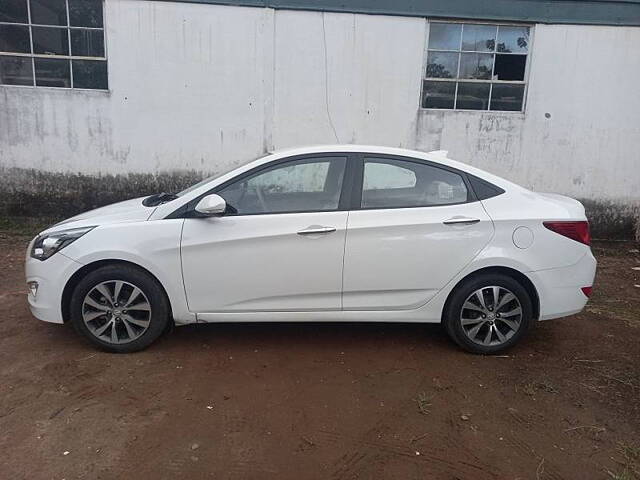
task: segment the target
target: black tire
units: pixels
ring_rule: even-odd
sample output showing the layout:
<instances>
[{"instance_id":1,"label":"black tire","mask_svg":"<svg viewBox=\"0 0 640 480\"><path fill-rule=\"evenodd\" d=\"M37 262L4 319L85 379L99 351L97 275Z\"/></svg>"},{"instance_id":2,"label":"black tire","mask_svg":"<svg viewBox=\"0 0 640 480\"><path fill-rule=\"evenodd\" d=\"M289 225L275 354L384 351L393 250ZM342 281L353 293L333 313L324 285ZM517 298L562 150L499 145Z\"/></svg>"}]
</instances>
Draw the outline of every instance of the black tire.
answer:
<instances>
[{"instance_id":1,"label":"black tire","mask_svg":"<svg viewBox=\"0 0 640 480\"><path fill-rule=\"evenodd\" d=\"M160 337L168 328L171 321L170 306L163 289L156 279L141 269L129 265L113 264L98 268L87 275L76 285L70 300L70 318L75 330L84 336L87 340L100 349L115 353L127 353L143 350ZM83 314L88 307L85 303L86 296L91 292L95 296L95 288L107 281L107 287L113 282L124 282L123 293L133 292L133 287L137 287L143 295L137 297L150 305L150 310L144 320L146 327L138 327L134 324L128 323L126 331L123 319L114 316L115 309L95 320L103 325L112 319L119 324L119 332L132 331L128 329L132 327L139 336L129 340L127 334L122 335L122 343L113 343L97 336L91 331L84 319ZM90 321L92 328L100 330L94 327L94 321ZM114 307L105 302L104 306ZM123 309L123 313L133 314ZM107 331L115 327L107 327ZM96 314L101 310L95 309Z\"/></svg>"},{"instance_id":2,"label":"black tire","mask_svg":"<svg viewBox=\"0 0 640 480\"><path fill-rule=\"evenodd\" d=\"M495 354L505 351L521 340L529 331L535 323L533 316L532 301L526 289L515 279L507 275L492 273L486 273L470 277L457 286L448 301L443 317L444 326L450 338L466 351L478 354ZM463 305L479 289L488 301L486 307L491 308L490 304L493 296L492 285L505 289L516 297L521 311L518 329L514 330L504 323L504 318L481 320L477 323L470 324L466 330L462 323ZM487 345L478 343L472 340L466 332L471 330L480 323L484 323L478 332L478 336L482 336L486 333L492 339L501 343ZM506 340L501 342L496 333L488 333L490 328L509 329L511 336L507 338L501 334ZM517 308L517 304L514 299L506 308ZM476 310L465 309L465 316ZM498 297L504 297L505 292L501 289ZM478 311L477 316L484 315ZM511 324L516 323L511 320Z\"/></svg>"}]
</instances>

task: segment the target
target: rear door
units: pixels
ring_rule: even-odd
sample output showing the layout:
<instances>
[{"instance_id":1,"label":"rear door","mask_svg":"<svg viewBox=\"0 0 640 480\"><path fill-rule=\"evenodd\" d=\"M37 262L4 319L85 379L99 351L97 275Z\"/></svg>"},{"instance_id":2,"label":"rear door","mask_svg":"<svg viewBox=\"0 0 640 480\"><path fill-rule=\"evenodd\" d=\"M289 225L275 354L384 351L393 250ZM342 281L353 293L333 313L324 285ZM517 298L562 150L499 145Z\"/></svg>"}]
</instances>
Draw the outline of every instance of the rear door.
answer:
<instances>
[{"instance_id":1,"label":"rear door","mask_svg":"<svg viewBox=\"0 0 640 480\"><path fill-rule=\"evenodd\" d=\"M486 246L493 234L493 224L479 201L475 197L465 175L459 171L421 160L404 157L364 155L358 159L356 191L352 198L353 206L348 219L343 278L343 309L348 310L414 309L426 303Z\"/></svg>"}]
</instances>

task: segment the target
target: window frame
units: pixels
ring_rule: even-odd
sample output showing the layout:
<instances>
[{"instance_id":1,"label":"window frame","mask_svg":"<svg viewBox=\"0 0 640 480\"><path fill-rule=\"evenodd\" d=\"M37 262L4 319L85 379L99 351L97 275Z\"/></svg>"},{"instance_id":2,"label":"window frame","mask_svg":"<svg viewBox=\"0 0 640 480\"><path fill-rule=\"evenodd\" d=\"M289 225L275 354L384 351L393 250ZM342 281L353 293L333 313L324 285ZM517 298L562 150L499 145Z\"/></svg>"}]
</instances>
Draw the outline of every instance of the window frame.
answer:
<instances>
[{"instance_id":1,"label":"window frame","mask_svg":"<svg viewBox=\"0 0 640 480\"><path fill-rule=\"evenodd\" d=\"M211 218L207 215L198 212L194 209L201 199L210 194L218 194L221 190L234 183L275 166L293 161L326 157L344 157L346 161L344 177L337 209L329 210L294 211L271 213L239 214L226 214L222 216L284 215L306 213L330 213L344 211L413 209L418 208L444 208L477 202L481 200L476 193L471 182L468 174L464 171L429 160L413 157L373 152L350 152L339 151L302 154L283 158L261 165L240 174L208 190L180 206L164 218L168 219L185 218ZM385 160L405 161L438 168L461 176L467 189L467 201L458 203L418 206L377 208L379 207L362 208L361 204L363 184L364 164L364 157ZM484 179L475 177L496 189L498 193L489 198L505 193L503 189Z\"/></svg>"},{"instance_id":2,"label":"window frame","mask_svg":"<svg viewBox=\"0 0 640 480\"><path fill-rule=\"evenodd\" d=\"M351 186L353 182L353 152L322 152L297 155L283 158L261 165L240 174L214 187L183 205L165 218L193 218L208 217L194 210L197 204L203 197L212 194L218 194L227 187L231 185L282 165L300 162L304 163L325 158L345 158L345 166L337 208L328 210L300 210L271 212L239 213L225 212L224 216L238 217L268 215L283 215L311 213L330 213L350 210L351 196Z\"/></svg>"},{"instance_id":3,"label":"window frame","mask_svg":"<svg viewBox=\"0 0 640 480\"><path fill-rule=\"evenodd\" d=\"M444 165L424 159L399 155L394 155L375 153L358 153L358 157L354 163L354 186L351 197L351 210L361 210L365 211L374 210L390 210L405 209L428 208L444 208L458 205L462 205L479 201L466 173L466 172ZM369 159L373 159L402 161L424 165L443 170L459 175L462 179L467 189L467 200L463 202L459 202L443 204L412 206L363 207L361 206L364 181L364 168L365 158Z\"/></svg>"},{"instance_id":4,"label":"window frame","mask_svg":"<svg viewBox=\"0 0 640 480\"><path fill-rule=\"evenodd\" d=\"M0 21L0 25L18 26L27 27L29 34L29 39L30 53L0 51L0 56L7 57L29 58L31 61L32 85L16 85L0 83L0 88L5 87L9 87L66 90L71 90L95 92L110 92L108 52L107 31L106 26L107 22L106 15L105 0L101 0L102 14L103 23L101 27L79 27L70 25L70 19L69 0L65 0L66 16L66 25L51 25L36 23L32 23L31 6L31 0L25 0L27 7L27 23L10 22ZM35 59L52 59L67 60L69 63L70 77L70 87L36 85L36 76ZM48 54L38 54L34 53L33 27L41 27L62 29L67 31L67 43L68 55ZM74 87L73 60L88 61L98 61L105 62L106 67L107 89L98 88ZM103 35L103 45L104 55L101 57L72 55L72 48L71 32L74 30L81 30L102 31Z\"/></svg>"},{"instance_id":5,"label":"window frame","mask_svg":"<svg viewBox=\"0 0 640 480\"><path fill-rule=\"evenodd\" d=\"M454 112L466 112L523 115L526 110L531 62L535 38L535 25L528 23L493 21L486 21L451 19L437 19L433 20L427 18L425 32L423 56L418 103L419 111ZM529 42L525 65L524 79L520 81L505 80L463 79L458 78L460 67L459 63L456 78L432 78L426 76L429 47L429 40L431 25L436 23L453 24L462 24L461 42L464 34L464 24L479 25L522 27L529 27ZM446 108L423 107L422 102L423 98L425 81L430 81L455 83L454 107L450 109ZM490 84L489 101L486 110L456 108L459 83ZM524 85L522 105L520 110L490 110L493 85L494 83L508 85ZM492 70L492 77L495 70L495 55L499 52L461 51L461 43L457 50L435 49L431 50L449 53L469 53L484 54L493 53L494 59ZM524 55L516 53L500 52L500 54L511 55Z\"/></svg>"}]
</instances>

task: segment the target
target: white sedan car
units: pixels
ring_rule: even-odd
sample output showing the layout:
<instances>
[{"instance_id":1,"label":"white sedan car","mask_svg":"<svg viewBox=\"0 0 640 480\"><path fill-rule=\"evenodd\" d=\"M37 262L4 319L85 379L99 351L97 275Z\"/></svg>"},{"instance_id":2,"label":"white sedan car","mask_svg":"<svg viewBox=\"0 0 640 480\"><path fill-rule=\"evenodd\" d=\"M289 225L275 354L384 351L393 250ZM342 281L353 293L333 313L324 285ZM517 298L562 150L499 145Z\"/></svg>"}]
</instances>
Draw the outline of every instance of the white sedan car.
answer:
<instances>
[{"instance_id":1,"label":"white sedan car","mask_svg":"<svg viewBox=\"0 0 640 480\"><path fill-rule=\"evenodd\" d=\"M426 153L393 148L343 145L295 149L272 154L216 178L209 178L177 194L160 194L114 204L73 217L43 231L29 244L26 261L29 304L34 317L59 324L68 321L96 346L115 352L131 352L147 347L172 325L209 322L316 321L366 321L443 323L452 339L467 351L486 354L498 352L517 343L537 321L566 316L582 311L590 293L596 269L584 207L577 201L560 195L536 193L478 169L446 158L446 151Z\"/></svg>"}]
</instances>

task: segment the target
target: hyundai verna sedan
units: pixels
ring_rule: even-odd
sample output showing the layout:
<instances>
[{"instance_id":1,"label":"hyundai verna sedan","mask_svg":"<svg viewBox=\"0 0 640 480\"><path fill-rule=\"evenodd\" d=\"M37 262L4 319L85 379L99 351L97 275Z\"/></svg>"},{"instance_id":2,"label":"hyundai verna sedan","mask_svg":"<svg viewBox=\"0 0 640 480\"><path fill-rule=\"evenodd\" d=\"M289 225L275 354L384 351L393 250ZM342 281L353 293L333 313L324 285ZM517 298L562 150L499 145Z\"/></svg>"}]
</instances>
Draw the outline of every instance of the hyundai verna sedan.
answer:
<instances>
[{"instance_id":1,"label":"hyundai verna sedan","mask_svg":"<svg viewBox=\"0 0 640 480\"><path fill-rule=\"evenodd\" d=\"M271 154L223 175L203 181L177 194L161 194L114 204L73 217L43 231L29 244L26 261L29 305L34 316L47 322L70 323L96 346L114 352L131 352L147 347L171 326L200 322L327 321L366 321L443 323L452 340L468 351L485 354L499 352L517 343L537 321L575 314L585 307L594 279L596 262L590 250L590 234L584 208L578 201L559 195L535 193L489 173L446 158L446 152L427 153L391 148L345 145L303 148Z\"/></svg>"}]
</instances>

